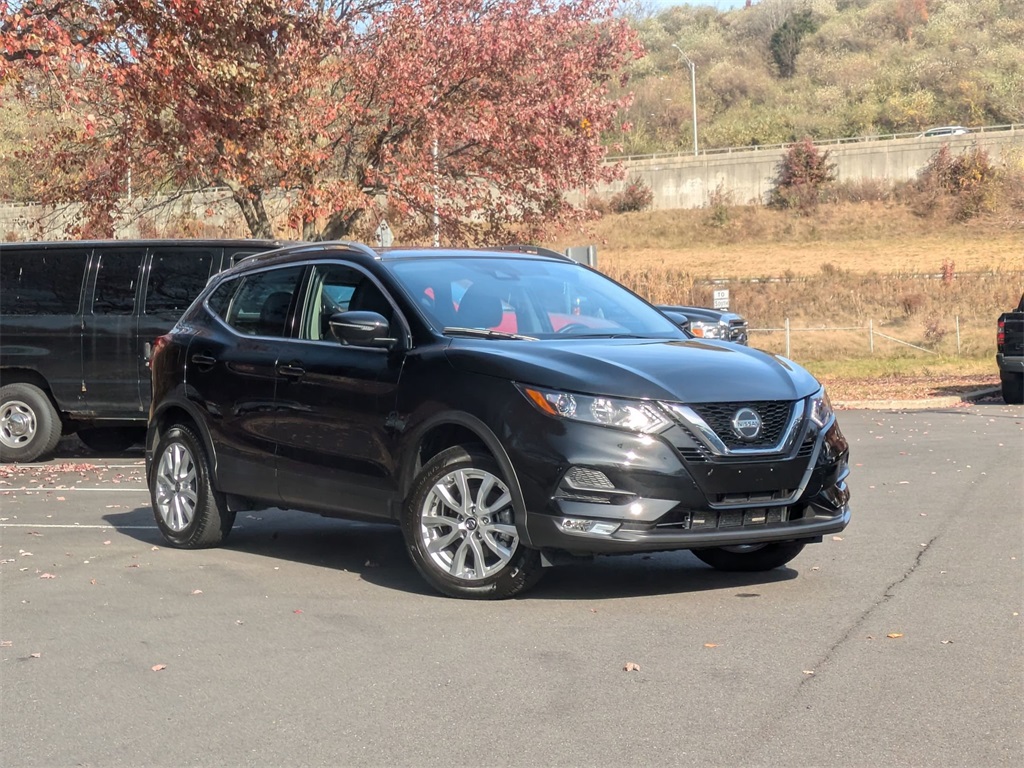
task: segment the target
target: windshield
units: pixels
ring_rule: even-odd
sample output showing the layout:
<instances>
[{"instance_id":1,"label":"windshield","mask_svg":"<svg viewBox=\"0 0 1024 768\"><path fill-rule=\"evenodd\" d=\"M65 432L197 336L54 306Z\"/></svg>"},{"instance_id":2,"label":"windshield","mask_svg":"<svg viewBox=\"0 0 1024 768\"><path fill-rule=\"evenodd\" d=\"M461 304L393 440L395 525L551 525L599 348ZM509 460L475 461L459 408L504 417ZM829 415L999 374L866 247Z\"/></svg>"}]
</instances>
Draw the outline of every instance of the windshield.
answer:
<instances>
[{"instance_id":1,"label":"windshield","mask_svg":"<svg viewBox=\"0 0 1024 768\"><path fill-rule=\"evenodd\" d=\"M451 335L458 335L468 329L497 331L487 338L514 338L513 334L539 339L559 336L600 337L685 338L684 334L667 318L609 278L574 263L524 258L466 257L400 259L386 264L435 328Z\"/></svg>"}]
</instances>

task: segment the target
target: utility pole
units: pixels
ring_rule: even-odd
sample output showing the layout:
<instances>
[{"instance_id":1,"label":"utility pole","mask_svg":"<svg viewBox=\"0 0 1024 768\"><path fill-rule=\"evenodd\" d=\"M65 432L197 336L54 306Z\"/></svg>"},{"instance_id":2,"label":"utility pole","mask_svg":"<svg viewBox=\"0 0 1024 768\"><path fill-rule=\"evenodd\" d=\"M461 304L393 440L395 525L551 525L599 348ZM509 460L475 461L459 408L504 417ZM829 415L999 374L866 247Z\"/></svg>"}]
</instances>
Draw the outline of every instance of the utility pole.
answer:
<instances>
[{"instance_id":1,"label":"utility pole","mask_svg":"<svg viewBox=\"0 0 1024 768\"><path fill-rule=\"evenodd\" d=\"M692 111L693 123L693 148L695 157L699 155L698 147L696 90L695 79L695 65L693 61L683 53L682 49L678 45L673 43L672 47L676 49L681 57L689 67L691 78Z\"/></svg>"}]
</instances>

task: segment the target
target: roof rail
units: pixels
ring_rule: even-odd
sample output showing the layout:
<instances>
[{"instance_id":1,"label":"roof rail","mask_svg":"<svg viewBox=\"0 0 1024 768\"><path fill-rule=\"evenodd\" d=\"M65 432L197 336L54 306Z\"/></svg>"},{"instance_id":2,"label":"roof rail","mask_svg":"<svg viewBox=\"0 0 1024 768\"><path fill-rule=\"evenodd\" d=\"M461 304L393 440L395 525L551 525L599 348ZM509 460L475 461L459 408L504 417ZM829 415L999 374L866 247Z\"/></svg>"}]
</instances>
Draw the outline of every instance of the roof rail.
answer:
<instances>
[{"instance_id":1,"label":"roof rail","mask_svg":"<svg viewBox=\"0 0 1024 768\"><path fill-rule=\"evenodd\" d=\"M534 255L538 255L572 261L566 254L545 247L528 244L513 244L497 247L501 251L526 253Z\"/></svg>"},{"instance_id":2,"label":"roof rail","mask_svg":"<svg viewBox=\"0 0 1024 768\"><path fill-rule=\"evenodd\" d=\"M279 248L273 250L274 254L285 252L305 251L310 250L314 251L330 247L346 247L357 251L376 259L380 258L379 253L364 243L353 241L335 240L337 241L302 241L288 243ZM240 264L261 256L271 251L250 254L236 263Z\"/></svg>"}]
</instances>

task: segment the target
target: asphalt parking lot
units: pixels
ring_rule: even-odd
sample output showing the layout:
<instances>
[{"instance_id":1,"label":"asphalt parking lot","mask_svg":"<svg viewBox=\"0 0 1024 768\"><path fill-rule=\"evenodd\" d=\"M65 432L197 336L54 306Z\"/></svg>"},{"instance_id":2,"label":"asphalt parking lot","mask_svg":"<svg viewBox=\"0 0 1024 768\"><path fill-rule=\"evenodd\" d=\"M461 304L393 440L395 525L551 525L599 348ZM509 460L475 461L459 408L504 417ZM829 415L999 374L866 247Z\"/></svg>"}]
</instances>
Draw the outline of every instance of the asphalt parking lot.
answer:
<instances>
[{"instance_id":1,"label":"asphalt parking lot","mask_svg":"<svg viewBox=\"0 0 1024 768\"><path fill-rule=\"evenodd\" d=\"M493 603L458 601L431 594L406 558L398 530L273 510L241 514L226 548L185 552L164 546L152 520L140 451L107 458L69 449L45 464L0 468L0 750L3 766L775 766L996 766L1018 764L1023 746L1024 676L1021 623L1024 504L1024 407L982 403L937 411L842 411L839 419L852 445L854 522L843 534L807 548L787 569L752 575L718 574L686 553L620 557L550 570L538 588L517 600Z\"/></svg>"}]
</instances>

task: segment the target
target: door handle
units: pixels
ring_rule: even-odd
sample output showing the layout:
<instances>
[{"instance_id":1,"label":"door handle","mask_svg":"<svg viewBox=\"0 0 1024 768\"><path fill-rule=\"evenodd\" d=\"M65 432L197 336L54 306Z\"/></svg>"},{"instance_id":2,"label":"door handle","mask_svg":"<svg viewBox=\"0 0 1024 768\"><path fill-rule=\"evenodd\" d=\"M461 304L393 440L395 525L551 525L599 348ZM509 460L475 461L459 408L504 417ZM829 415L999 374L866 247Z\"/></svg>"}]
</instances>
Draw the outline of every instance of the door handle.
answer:
<instances>
[{"instance_id":1,"label":"door handle","mask_svg":"<svg viewBox=\"0 0 1024 768\"><path fill-rule=\"evenodd\" d=\"M211 367L216 364L217 360L215 357L202 353L196 353L191 358L192 362L201 368L209 369Z\"/></svg>"},{"instance_id":2,"label":"door handle","mask_svg":"<svg viewBox=\"0 0 1024 768\"><path fill-rule=\"evenodd\" d=\"M282 364L277 366L277 373L282 376L289 378L299 378L305 374L305 369L299 365L291 364Z\"/></svg>"}]
</instances>

